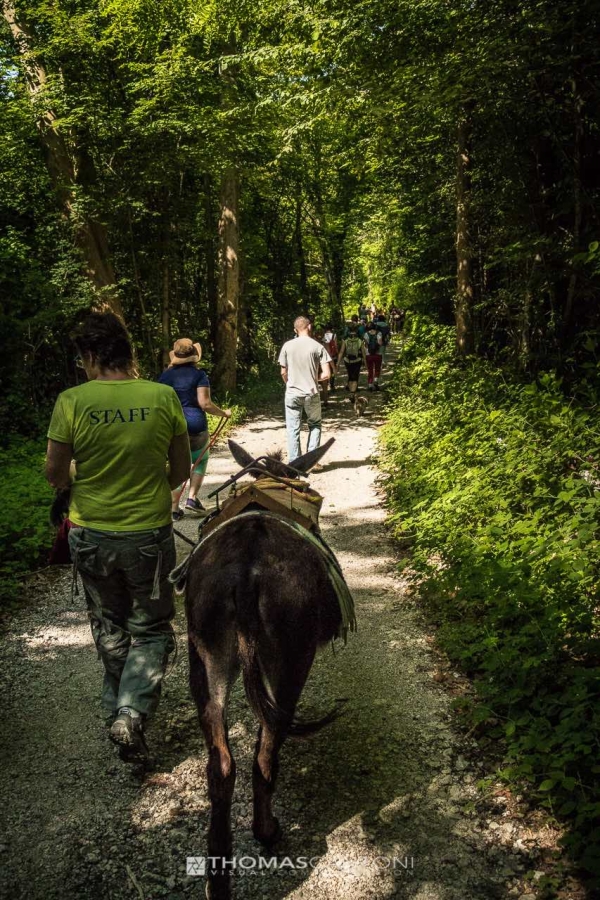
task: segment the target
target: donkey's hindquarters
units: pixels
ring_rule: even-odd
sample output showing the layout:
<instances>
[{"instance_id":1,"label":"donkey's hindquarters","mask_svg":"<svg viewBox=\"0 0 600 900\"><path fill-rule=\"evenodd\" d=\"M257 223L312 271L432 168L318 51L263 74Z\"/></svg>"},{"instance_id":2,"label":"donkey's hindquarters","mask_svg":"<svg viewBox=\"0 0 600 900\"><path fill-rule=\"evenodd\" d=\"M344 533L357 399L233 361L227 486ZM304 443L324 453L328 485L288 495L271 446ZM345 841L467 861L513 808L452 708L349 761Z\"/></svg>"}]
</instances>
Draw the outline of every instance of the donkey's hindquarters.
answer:
<instances>
[{"instance_id":1,"label":"donkey's hindquarters","mask_svg":"<svg viewBox=\"0 0 600 900\"><path fill-rule=\"evenodd\" d=\"M277 841L281 829L270 808L278 770L278 751L288 734L305 734L319 729L335 717L335 711L313 722L296 722L294 713L318 647L339 635L342 623L338 598L329 573L325 554L274 515L257 512L234 518L210 535L192 556L187 574L186 599L190 661L190 684L208 750L207 773L211 810L208 838L208 858L212 857L208 874L208 896L216 898L230 897L229 870L232 851L230 812L236 770L228 739L227 704L230 690L241 668L247 697L259 723L253 766L253 833L257 840L268 846Z\"/></svg>"}]
</instances>

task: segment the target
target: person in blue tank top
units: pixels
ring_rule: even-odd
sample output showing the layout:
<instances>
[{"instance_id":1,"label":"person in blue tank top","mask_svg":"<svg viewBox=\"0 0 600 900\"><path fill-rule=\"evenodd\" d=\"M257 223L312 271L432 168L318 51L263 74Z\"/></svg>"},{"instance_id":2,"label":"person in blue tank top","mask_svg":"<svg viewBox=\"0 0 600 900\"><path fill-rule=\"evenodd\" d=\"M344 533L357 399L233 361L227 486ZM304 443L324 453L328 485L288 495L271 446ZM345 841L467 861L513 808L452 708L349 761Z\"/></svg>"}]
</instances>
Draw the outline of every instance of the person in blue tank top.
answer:
<instances>
[{"instance_id":1,"label":"person in blue tank top","mask_svg":"<svg viewBox=\"0 0 600 900\"><path fill-rule=\"evenodd\" d=\"M185 503L185 511L194 515L205 515L207 511L197 497L207 471L209 437L207 413L217 416L229 418L232 410L223 410L212 402L210 391L210 382L205 370L197 367L201 357L201 346L187 338L176 340L170 355L170 367L159 376L158 381L172 387L176 392L180 400L187 425L192 457L192 471L188 497ZM172 516L175 521L183 517L183 512L179 507L181 486L172 492Z\"/></svg>"}]
</instances>

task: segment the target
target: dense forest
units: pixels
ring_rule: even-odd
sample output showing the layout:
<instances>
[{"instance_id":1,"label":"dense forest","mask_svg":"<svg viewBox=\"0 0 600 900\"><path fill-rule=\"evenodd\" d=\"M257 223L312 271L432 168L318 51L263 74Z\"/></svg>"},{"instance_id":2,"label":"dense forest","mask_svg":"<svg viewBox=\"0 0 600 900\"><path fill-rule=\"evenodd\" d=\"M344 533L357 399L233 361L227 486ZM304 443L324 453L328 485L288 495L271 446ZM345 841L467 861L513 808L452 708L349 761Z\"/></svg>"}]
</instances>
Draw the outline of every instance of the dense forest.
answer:
<instances>
[{"instance_id":1,"label":"dense forest","mask_svg":"<svg viewBox=\"0 0 600 900\"><path fill-rule=\"evenodd\" d=\"M456 322L459 350L497 358L523 370L557 367L571 382L584 373L593 382L596 370L599 169L598 14L594 3L507 2L483 3L408 2L227 4L130 0L15 3L3 0L2 60L1 336L12 348L0 361L10 416L4 428L35 429L43 402L74 376L66 333L77 309L102 302L123 313L136 338L143 370L157 373L173 335L192 331L214 350L215 380L228 390L289 331L290 318L301 310L339 318L368 295L385 308L394 302Z\"/></svg>"},{"instance_id":2,"label":"dense forest","mask_svg":"<svg viewBox=\"0 0 600 900\"><path fill-rule=\"evenodd\" d=\"M485 685L472 721L509 741L515 762L511 776L526 780L554 813L575 823L570 847L589 872L597 870L599 709L598 576L600 333L600 10L593 0L470 0L306 0L237 0L4 0L1 39L0 315L3 467L14 488L17 506L1 526L14 568L27 549L19 510L36 499L33 466L54 397L77 378L69 332L80 311L96 305L122 313L134 337L142 373L155 377L174 338L184 334L202 342L217 394L223 398L273 370L276 350L299 312L340 323L363 302L406 308L411 335L395 383L396 398L384 439L391 509L397 532L433 587L448 651ZM434 572L429 563L433 552L444 553L450 567ZM43 526L36 522L27 540L38 546Z\"/></svg>"}]
</instances>

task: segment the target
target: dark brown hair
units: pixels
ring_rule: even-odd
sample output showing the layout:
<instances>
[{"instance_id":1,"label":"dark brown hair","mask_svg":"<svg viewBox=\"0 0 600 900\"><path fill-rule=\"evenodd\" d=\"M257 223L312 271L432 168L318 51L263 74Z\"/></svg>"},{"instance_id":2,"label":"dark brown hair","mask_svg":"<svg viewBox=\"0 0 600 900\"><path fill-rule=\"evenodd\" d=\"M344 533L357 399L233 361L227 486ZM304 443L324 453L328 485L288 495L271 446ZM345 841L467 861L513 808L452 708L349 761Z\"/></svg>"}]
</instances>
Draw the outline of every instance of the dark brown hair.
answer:
<instances>
[{"instance_id":1,"label":"dark brown hair","mask_svg":"<svg viewBox=\"0 0 600 900\"><path fill-rule=\"evenodd\" d=\"M102 370L123 371L134 377L138 376L133 349L129 335L125 326L121 319L111 312L104 313L92 312L87 315L76 328L71 336L81 356L90 356Z\"/></svg>"}]
</instances>

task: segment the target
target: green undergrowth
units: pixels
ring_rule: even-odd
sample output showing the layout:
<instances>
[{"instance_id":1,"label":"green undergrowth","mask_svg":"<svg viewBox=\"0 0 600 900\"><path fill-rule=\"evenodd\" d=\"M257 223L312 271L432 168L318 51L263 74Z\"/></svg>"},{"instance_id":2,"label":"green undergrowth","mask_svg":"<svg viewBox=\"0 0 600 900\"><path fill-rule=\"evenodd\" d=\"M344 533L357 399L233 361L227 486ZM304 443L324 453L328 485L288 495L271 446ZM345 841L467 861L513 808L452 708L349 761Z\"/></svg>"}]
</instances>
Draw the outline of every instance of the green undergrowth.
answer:
<instances>
[{"instance_id":1,"label":"green undergrowth","mask_svg":"<svg viewBox=\"0 0 600 900\"><path fill-rule=\"evenodd\" d=\"M512 381L485 361L458 362L454 354L454 329L417 321L406 341L389 390L394 399L380 439L392 525L396 538L410 551L410 576L437 625L441 647L474 679L474 698L458 705L483 741L502 741L508 762L502 776L528 788L531 795L567 826L565 844L596 885L600 884L600 639L599 627L600 438L597 408L583 408L565 398L555 374L543 373L534 384Z\"/></svg>"},{"instance_id":2,"label":"green undergrowth","mask_svg":"<svg viewBox=\"0 0 600 900\"><path fill-rule=\"evenodd\" d=\"M232 415L219 437L217 444L221 443L226 440L232 430L243 423L258 411L271 406L280 397L283 405L283 385L281 379L272 371L270 366L251 374L232 395L226 394L214 397L215 402L223 409L231 408ZM212 434L220 422L219 418L208 415L209 429Z\"/></svg>"},{"instance_id":3,"label":"green undergrowth","mask_svg":"<svg viewBox=\"0 0 600 900\"><path fill-rule=\"evenodd\" d=\"M53 533L47 517L53 494L44 477L44 464L46 441L41 439L36 440L13 436L4 448L0 449L0 493L2 497L0 508L0 584L1 610L5 611L17 603L20 595L20 580L25 573L45 563L52 543Z\"/></svg>"},{"instance_id":4,"label":"green undergrowth","mask_svg":"<svg viewBox=\"0 0 600 900\"><path fill-rule=\"evenodd\" d=\"M243 382L233 398L243 409L245 417L270 407L280 401L281 411L283 415L284 386L280 376L280 368L278 364L266 358L261 361L260 368L250 373Z\"/></svg>"}]
</instances>

